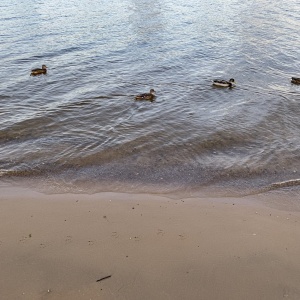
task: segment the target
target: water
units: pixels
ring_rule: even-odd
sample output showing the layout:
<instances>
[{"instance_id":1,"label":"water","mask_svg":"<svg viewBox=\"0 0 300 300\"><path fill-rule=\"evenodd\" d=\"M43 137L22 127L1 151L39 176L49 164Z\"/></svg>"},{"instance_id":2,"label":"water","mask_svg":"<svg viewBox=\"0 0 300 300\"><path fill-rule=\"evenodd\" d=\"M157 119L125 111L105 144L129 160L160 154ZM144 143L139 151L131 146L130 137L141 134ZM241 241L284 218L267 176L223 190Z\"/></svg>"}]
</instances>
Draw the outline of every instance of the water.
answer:
<instances>
[{"instance_id":1,"label":"water","mask_svg":"<svg viewBox=\"0 0 300 300\"><path fill-rule=\"evenodd\" d=\"M31 184L35 188L55 192L141 191L191 194L209 189L215 191L220 188L225 194L238 194L258 193L270 189L286 188L293 189L299 187L300 169L300 86L290 84L291 75L300 77L300 5L298 0L264 1L185 0L152 0L93 1L89 0L3 0L0 5L0 181ZM235 78L237 85L234 89L213 88L211 84L212 78ZM156 102L136 102L133 95L148 91L153 87L157 93ZM48 74L36 77L29 76L32 68L41 67L42 63L48 65Z\"/></svg>"}]
</instances>

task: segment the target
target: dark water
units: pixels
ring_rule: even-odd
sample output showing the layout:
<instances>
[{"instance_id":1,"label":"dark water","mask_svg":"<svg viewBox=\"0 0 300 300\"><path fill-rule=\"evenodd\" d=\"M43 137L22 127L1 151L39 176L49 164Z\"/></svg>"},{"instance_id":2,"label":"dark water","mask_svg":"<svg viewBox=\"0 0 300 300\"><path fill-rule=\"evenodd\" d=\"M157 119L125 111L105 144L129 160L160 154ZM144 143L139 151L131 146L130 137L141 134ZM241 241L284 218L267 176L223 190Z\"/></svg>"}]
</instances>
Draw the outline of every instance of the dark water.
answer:
<instances>
[{"instance_id":1,"label":"dark water","mask_svg":"<svg viewBox=\"0 0 300 300\"><path fill-rule=\"evenodd\" d=\"M1 0L0 8L0 181L17 183L25 181L37 188L54 192L139 191L143 190L161 192L194 192L209 188L244 194L279 188L298 188L300 183L300 86L290 84L290 76L300 76L300 4L298 0L269 1L179 0L118 0L106 1L78 0ZM234 77L238 85L232 89L213 88L211 82L215 77L228 79ZM151 87L157 91L156 102L138 102L133 99L138 92L147 92ZM32 68L41 67L42 63L48 65L48 74L36 77L29 76Z\"/></svg>"}]
</instances>

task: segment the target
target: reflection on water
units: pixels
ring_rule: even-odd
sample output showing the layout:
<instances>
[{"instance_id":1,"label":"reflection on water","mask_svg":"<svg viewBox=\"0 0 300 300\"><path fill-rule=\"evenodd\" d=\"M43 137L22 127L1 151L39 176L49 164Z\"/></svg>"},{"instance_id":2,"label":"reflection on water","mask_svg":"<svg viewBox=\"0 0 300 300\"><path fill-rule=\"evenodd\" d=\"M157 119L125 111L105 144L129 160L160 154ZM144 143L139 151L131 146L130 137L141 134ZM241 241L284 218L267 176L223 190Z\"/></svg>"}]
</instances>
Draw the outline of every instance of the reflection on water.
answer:
<instances>
[{"instance_id":1,"label":"reflection on water","mask_svg":"<svg viewBox=\"0 0 300 300\"><path fill-rule=\"evenodd\" d=\"M300 9L295 0L278 2L256 1L241 3L237 1L154 1L136 0L100 2L86 0L60 1L5 1L1 3L0 32L1 36L0 109L0 175L2 180L39 180L39 186L54 191L73 191L94 192L104 190L135 190L169 192L193 192L212 187L238 191L243 194L262 191L278 182L299 179L299 112L300 86L290 84L290 77L299 75L300 41L298 30L300 23ZM212 88L211 81L216 78L236 78L237 87L233 89ZM158 91L155 102L134 102L134 94L148 92L151 87ZM47 76L30 77L30 70L45 64L49 67Z\"/></svg>"}]
</instances>

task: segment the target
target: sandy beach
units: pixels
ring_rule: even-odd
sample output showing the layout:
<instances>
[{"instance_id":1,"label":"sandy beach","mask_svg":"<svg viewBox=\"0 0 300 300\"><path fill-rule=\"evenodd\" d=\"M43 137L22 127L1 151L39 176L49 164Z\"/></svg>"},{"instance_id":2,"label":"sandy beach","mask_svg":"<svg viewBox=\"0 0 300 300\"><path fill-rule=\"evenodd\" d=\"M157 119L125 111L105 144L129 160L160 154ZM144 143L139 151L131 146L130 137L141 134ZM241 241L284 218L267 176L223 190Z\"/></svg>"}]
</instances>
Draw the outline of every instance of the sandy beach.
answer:
<instances>
[{"instance_id":1,"label":"sandy beach","mask_svg":"<svg viewBox=\"0 0 300 300\"><path fill-rule=\"evenodd\" d=\"M175 200L155 195L105 193L89 195L72 194L48 195L23 189L5 187L1 189L0 206L0 299L137 299L269 299L300 299L300 213L263 206L248 198L196 198Z\"/></svg>"}]
</instances>

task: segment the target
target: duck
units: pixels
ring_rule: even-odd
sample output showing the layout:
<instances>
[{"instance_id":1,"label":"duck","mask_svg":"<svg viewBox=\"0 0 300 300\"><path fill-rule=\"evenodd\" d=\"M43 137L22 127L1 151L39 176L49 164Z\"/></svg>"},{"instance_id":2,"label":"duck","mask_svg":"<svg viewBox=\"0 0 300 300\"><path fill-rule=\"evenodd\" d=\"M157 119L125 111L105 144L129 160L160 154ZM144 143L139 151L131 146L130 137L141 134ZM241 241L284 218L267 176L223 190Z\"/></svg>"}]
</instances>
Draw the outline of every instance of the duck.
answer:
<instances>
[{"instance_id":1,"label":"duck","mask_svg":"<svg viewBox=\"0 0 300 300\"><path fill-rule=\"evenodd\" d=\"M154 89L150 89L150 92L148 93L138 94L140 95L135 96L135 100L148 100L153 101L155 97L155 91Z\"/></svg>"},{"instance_id":2,"label":"duck","mask_svg":"<svg viewBox=\"0 0 300 300\"><path fill-rule=\"evenodd\" d=\"M300 84L300 78L294 77L292 77L291 82L292 83L296 84Z\"/></svg>"},{"instance_id":3,"label":"duck","mask_svg":"<svg viewBox=\"0 0 300 300\"><path fill-rule=\"evenodd\" d=\"M46 74L47 72L47 67L46 65L42 65L42 66L41 70L40 68L38 68L31 70L31 76L41 75L42 74Z\"/></svg>"},{"instance_id":4,"label":"duck","mask_svg":"<svg viewBox=\"0 0 300 300\"><path fill-rule=\"evenodd\" d=\"M213 84L214 86L223 87L227 87L231 88L235 86L235 81L233 78L229 79L229 81L223 80L217 80L219 79L213 80Z\"/></svg>"}]
</instances>

